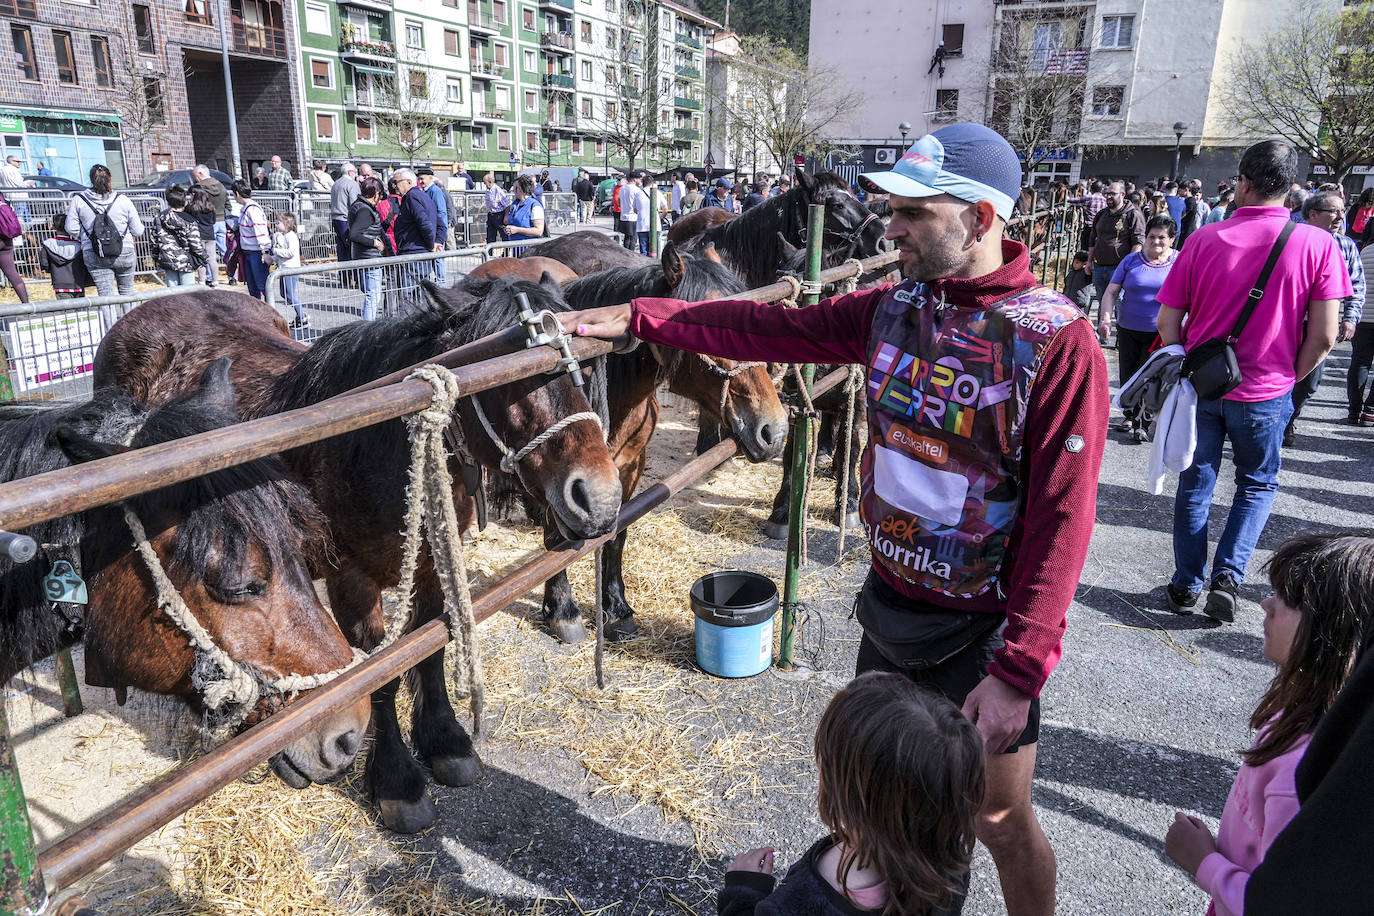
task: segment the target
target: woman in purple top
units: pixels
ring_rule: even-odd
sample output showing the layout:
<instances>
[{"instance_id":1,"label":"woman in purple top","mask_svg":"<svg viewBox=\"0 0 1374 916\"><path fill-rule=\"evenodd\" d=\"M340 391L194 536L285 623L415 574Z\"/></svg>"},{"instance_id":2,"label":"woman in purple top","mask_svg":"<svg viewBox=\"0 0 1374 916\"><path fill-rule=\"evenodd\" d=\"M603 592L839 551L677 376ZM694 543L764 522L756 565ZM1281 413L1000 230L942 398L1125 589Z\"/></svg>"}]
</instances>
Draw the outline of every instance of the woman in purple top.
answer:
<instances>
[{"instance_id":1,"label":"woman in purple top","mask_svg":"<svg viewBox=\"0 0 1374 916\"><path fill-rule=\"evenodd\" d=\"M1172 217L1163 214L1152 217L1147 224L1143 251L1129 254L1119 263L1102 299L1098 332L1104 342L1111 337L1113 316L1120 308L1117 323L1117 343L1120 384L1124 385L1145 362L1157 336L1156 321L1160 306L1156 297L1178 254L1172 247L1179 227ZM1133 441L1142 442L1148 439L1144 418L1129 411L1119 426L1120 431L1131 433Z\"/></svg>"}]
</instances>

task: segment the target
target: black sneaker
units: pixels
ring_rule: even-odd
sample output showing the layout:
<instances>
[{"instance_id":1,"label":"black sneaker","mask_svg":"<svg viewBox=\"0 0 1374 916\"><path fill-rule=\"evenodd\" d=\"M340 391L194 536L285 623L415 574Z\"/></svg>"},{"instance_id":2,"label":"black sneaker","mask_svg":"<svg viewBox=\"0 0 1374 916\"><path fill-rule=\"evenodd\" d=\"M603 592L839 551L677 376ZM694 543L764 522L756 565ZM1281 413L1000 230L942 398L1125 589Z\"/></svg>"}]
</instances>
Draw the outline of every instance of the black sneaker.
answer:
<instances>
[{"instance_id":1,"label":"black sneaker","mask_svg":"<svg viewBox=\"0 0 1374 916\"><path fill-rule=\"evenodd\" d=\"M1212 580L1210 590L1203 610L1206 615L1221 622L1230 623L1234 621L1235 610L1238 598L1238 583L1230 573L1221 573Z\"/></svg>"},{"instance_id":2,"label":"black sneaker","mask_svg":"<svg viewBox=\"0 0 1374 916\"><path fill-rule=\"evenodd\" d=\"M1170 583L1166 589L1168 607L1171 612L1181 615L1190 615L1194 612L1201 591L1195 591Z\"/></svg>"}]
</instances>

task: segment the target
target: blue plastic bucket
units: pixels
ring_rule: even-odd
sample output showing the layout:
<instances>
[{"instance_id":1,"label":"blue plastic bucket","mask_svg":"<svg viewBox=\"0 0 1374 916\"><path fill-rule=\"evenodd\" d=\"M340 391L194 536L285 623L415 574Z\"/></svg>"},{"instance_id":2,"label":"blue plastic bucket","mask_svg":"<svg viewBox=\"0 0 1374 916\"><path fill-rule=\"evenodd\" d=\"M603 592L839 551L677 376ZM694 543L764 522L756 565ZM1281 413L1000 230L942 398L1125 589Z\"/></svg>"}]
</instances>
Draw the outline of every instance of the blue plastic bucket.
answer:
<instances>
[{"instance_id":1,"label":"blue plastic bucket","mask_svg":"<svg viewBox=\"0 0 1374 916\"><path fill-rule=\"evenodd\" d=\"M766 670L772 662L773 620L779 605L777 586L765 576L746 571L719 571L700 577L690 589L690 599L695 618L695 644L698 664L708 673L731 678L752 676Z\"/></svg>"}]
</instances>

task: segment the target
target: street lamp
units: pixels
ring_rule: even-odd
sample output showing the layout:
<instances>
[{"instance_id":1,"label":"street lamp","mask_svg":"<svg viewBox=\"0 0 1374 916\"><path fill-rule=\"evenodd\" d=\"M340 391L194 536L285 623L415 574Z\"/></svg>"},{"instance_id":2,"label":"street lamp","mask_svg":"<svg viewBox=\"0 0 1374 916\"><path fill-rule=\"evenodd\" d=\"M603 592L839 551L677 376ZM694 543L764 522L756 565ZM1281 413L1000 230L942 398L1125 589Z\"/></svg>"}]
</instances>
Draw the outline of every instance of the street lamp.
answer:
<instances>
[{"instance_id":1,"label":"street lamp","mask_svg":"<svg viewBox=\"0 0 1374 916\"><path fill-rule=\"evenodd\" d=\"M1184 122L1180 121L1174 123L1173 130L1176 136L1176 143L1174 151L1170 179L1176 181L1179 173L1180 159L1181 138L1187 130L1189 125Z\"/></svg>"},{"instance_id":2,"label":"street lamp","mask_svg":"<svg viewBox=\"0 0 1374 916\"><path fill-rule=\"evenodd\" d=\"M903 120L898 126L898 129L901 135L903 148L905 149L907 136L912 128L911 124Z\"/></svg>"}]
</instances>

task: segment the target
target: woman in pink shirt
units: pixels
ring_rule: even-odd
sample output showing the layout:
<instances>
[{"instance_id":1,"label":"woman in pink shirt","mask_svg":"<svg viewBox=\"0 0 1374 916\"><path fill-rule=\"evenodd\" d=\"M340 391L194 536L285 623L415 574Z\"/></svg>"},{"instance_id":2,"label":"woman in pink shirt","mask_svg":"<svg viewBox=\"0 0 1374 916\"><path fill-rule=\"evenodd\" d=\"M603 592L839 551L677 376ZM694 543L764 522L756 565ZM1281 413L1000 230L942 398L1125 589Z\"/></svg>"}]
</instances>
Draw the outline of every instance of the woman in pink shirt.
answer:
<instances>
[{"instance_id":1,"label":"woman in pink shirt","mask_svg":"<svg viewBox=\"0 0 1374 916\"><path fill-rule=\"evenodd\" d=\"M1165 852L1214 898L1208 914L1242 916L1248 878L1278 834L1297 813L1299 806L1294 775L1312 734L1345 682L1363 634L1374 620L1374 597L1361 587L1358 565L1351 562L1352 544L1366 539L1340 533L1311 533L1294 536L1279 547L1268 565L1274 593L1261 604L1265 611L1263 654L1280 668L1249 722L1259 732L1254 745L1246 752L1224 809L1217 838L1200 819L1178 811L1166 838Z\"/></svg>"}]
</instances>

